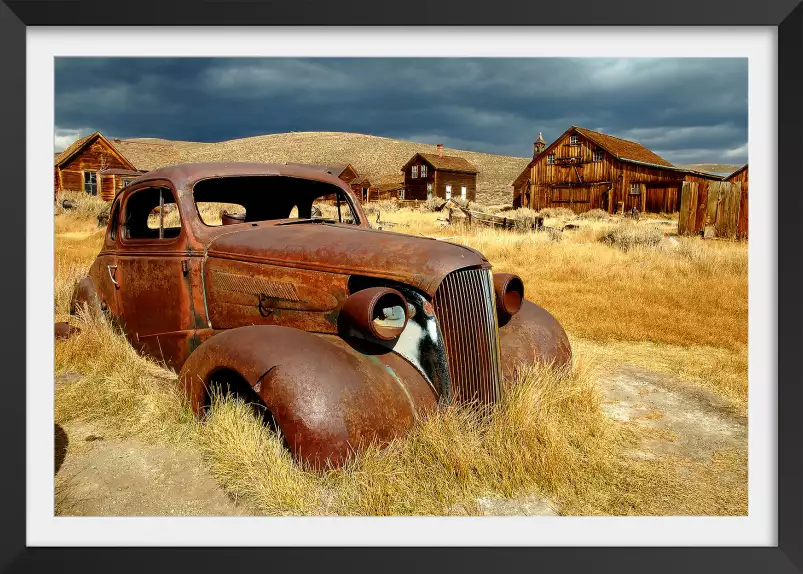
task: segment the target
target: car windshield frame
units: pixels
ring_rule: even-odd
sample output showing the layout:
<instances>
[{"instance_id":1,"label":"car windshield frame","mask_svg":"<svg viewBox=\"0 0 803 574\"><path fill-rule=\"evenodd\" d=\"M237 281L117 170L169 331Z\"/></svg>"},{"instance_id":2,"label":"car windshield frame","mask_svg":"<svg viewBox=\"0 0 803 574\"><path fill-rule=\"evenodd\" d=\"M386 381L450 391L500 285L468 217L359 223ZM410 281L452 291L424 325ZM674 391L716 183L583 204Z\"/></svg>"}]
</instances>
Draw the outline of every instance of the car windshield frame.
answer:
<instances>
[{"instance_id":1,"label":"car windshield frame","mask_svg":"<svg viewBox=\"0 0 803 574\"><path fill-rule=\"evenodd\" d=\"M331 191L318 195L317 198L332 194L344 202L352 214L353 222L349 223L342 220L342 214L338 213L339 221L334 221L334 224L350 225L359 227L363 226L363 218L360 212L356 207L356 201L351 195L351 191L330 182L302 177L279 174L235 174L206 177L193 182L189 191L194 207L197 218L205 228L216 229L223 225L213 225L206 222L200 212L199 203L232 203L246 208L246 219L237 223L231 223L226 226L236 226L244 224L267 223L275 224L284 222L309 221L331 223L331 218L321 217L311 217L307 218L295 217L252 219L247 218L248 207L237 201L219 201L196 200L197 187L205 182L245 178L249 179L266 178L280 179L298 182L306 182L318 186L327 186ZM279 194L283 193L269 190L253 191L247 193ZM267 201L271 201L270 197Z\"/></svg>"}]
</instances>

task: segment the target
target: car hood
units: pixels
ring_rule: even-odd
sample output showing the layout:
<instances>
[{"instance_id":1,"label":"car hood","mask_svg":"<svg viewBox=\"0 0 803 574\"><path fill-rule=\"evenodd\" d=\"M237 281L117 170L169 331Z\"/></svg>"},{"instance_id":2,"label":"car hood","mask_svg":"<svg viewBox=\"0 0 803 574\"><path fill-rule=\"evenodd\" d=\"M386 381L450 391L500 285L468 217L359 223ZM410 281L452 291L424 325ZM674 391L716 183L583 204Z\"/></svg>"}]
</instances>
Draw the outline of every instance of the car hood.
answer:
<instances>
[{"instance_id":1,"label":"car hood","mask_svg":"<svg viewBox=\"0 0 803 574\"><path fill-rule=\"evenodd\" d=\"M234 231L214 239L207 248L208 256L244 261L259 262L338 273L369 276L402 282L413 286L432 296L443 278L451 272L465 267L488 266L487 260L478 252L470 248L438 240L341 224L309 223L305 224L275 225Z\"/></svg>"}]
</instances>

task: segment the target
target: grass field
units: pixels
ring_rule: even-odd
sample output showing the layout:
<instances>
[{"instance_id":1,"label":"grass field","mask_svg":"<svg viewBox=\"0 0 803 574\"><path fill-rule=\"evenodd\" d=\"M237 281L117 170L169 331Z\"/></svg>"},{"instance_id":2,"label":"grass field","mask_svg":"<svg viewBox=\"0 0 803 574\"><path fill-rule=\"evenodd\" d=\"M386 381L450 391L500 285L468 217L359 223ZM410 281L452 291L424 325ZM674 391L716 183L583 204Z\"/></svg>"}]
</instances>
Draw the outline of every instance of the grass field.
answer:
<instances>
[{"instance_id":1,"label":"grass field","mask_svg":"<svg viewBox=\"0 0 803 574\"><path fill-rule=\"evenodd\" d=\"M380 205L382 220L394 223L393 231L445 238L482 250L497 270L516 272L524 279L528 298L547 308L563 323L572 341L576 362L570 373L531 368L506 383L505 401L485 420L461 409L446 409L420 423L411 434L382 449L370 448L342 469L318 475L295 467L276 436L258 424L242 403L220 400L206 421L193 420L174 386L175 374L134 353L123 337L105 322L86 317L72 318L82 333L56 345L55 372L81 375L56 389L55 421L64 425L86 420L102 427L108 437L126 437L198 450L209 473L231 496L248 500L259 514L477 514L480 497L505 498L535 493L554 501L562 514L620 515L673 514L745 514L747 510L746 450L721 449L706 459L673 455L649 458L632 455L651 432L637 425L620 423L605 415L600 383L609 367L625 363L681 377L704 392L716 396L735 417L747 416L747 244L689 238L661 239L673 226L656 218L630 223L602 217L572 220L577 230L551 233L527 233L441 227L440 214L394 208ZM66 321L71 289L94 259L103 236L92 217L101 204L81 197L78 209L56 214L55 318ZM545 223L559 229L570 217L557 212Z\"/></svg>"}]
</instances>

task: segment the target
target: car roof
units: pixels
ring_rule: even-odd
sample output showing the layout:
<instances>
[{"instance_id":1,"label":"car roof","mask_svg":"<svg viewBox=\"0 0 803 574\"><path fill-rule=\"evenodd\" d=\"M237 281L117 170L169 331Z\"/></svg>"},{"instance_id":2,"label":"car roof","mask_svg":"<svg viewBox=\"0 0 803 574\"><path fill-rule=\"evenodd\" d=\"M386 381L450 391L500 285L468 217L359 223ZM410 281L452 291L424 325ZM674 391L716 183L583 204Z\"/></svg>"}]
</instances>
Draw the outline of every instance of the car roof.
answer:
<instances>
[{"instance_id":1,"label":"car roof","mask_svg":"<svg viewBox=\"0 0 803 574\"><path fill-rule=\"evenodd\" d=\"M345 190L351 191L340 179L330 174L310 166L291 165L249 162L208 162L204 163L190 163L168 166L151 171L132 181L130 185L150 180L161 179L171 181L177 189L190 189L200 180L219 177L248 176L280 176L301 178L333 184Z\"/></svg>"}]
</instances>

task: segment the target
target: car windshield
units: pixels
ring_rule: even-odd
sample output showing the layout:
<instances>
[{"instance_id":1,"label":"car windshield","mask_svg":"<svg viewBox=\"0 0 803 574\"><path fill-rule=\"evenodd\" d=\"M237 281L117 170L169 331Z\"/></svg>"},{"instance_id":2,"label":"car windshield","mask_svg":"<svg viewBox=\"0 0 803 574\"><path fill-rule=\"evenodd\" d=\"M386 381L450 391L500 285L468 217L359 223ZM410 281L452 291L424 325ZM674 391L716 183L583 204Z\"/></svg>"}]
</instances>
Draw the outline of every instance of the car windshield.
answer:
<instances>
[{"instance_id":1,"label":"car windshield","mask_svg":"<svg viewBox=\"0 0 803 574\"><path fill-rule=\"evenodd\" d=\"M337 223L358 224L359 220L348 196L342 189L329 183L299 178L276 176L233 176L208 179L198 182L194 187L193 194L200 217L205 225L214 226L273 220L292 220L299 223L315 221Z\"/></svg>"}]
</instances>

